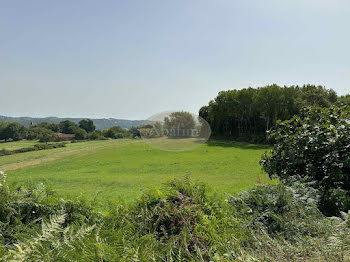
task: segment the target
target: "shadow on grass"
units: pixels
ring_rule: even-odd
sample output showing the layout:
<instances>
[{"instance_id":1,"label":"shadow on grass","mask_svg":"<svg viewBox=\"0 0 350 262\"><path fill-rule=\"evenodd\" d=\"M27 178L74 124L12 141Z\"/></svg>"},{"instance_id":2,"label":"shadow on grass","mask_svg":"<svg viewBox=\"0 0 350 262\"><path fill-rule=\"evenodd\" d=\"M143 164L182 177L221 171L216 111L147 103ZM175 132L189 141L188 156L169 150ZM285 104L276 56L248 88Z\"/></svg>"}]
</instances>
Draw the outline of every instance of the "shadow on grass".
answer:
<instances>
[{"instance_id":1,"label":"shadow on grass","mask_svg":"<svg viewBox=\"0 0 350 262\"><path fill-rule=\"evenodd\" d=\"M230 147L243 149L260 150L267 150L271 149L271 145L251 144L243 142L227 141L214 140L210 140L205 143L209 146L224 147Z\"/></svg>"}]
</instances>

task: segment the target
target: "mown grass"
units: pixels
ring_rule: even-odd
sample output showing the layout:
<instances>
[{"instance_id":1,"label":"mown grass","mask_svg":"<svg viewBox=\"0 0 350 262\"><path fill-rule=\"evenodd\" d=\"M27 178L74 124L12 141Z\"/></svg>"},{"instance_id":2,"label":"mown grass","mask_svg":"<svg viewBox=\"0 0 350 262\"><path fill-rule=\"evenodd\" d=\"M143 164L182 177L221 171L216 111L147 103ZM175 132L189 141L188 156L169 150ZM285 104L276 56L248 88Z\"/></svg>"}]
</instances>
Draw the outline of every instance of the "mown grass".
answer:
<instances>
[{"instance_id":1,"label":"mown grass","mask_svg":"<svg viewBox=\"0 0 350 262\"><path fill-rule=\"evenodd\" d=\"M0 157L0 170L7 171L40 164L47 162L53 161L65 157L67 157L73 154L83 153L85 151L94 150L98 148L102 148L113 146L117 144L121 143L121 140L113 140L107 141L101 140L103 141L94 141L78 143L68 143L66 147L47 150L30 152Z\"/></svg>"},{"instance_id":2,"label":"mown grass","mask_svg":"<svg viewBox=\"0 0 350 262\"><path fill-rule=\"evenodd\" d=\"M193 180L207 182L217 193L236 193L251 188L254 184L270 182L267 175L262 172L258 162L264 152L269 147L239 143L213 142L202 145L194 150L182 152L169 152L155 149L140 140L126 140L95 141L70 144L63 148L25 153L19 155L0 157L0 169L7 171L9 183L13 185L18 184L43 182L65 197L75 197L82 194L89 199L93 199L98 194L97 199L100 207L106 207L107 201L122 201L129 202L140 196L144 190L153 187L158 187L163 183L177 177L181 178L187 175Z\"/></svg>"}]
</instances>

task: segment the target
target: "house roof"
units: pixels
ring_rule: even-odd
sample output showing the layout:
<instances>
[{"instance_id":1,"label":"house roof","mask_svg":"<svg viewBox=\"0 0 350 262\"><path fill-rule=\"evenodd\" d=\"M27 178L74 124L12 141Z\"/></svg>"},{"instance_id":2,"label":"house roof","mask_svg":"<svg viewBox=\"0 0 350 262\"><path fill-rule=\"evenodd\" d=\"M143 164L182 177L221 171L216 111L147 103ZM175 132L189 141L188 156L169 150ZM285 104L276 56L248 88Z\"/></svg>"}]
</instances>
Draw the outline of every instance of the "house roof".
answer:
<instances>
[{"instance_id":1,"label":"house roof","mask_svg":"<svg viewBox=\"0 0 350 262\"><path fill-rule=\"evenodd\" d=\"M59 138L73 138L76 136L73 134L66 134L58 132L56 133Z\"/></svg>"}]
</instances>

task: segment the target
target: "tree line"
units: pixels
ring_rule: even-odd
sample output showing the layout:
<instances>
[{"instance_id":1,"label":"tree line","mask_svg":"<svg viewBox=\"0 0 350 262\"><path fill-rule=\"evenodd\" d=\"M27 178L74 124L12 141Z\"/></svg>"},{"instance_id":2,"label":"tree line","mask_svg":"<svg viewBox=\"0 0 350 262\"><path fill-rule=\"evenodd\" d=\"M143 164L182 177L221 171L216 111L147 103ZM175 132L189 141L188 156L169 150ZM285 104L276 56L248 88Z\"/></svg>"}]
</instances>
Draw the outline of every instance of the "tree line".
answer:
<instances>
[{"instance_id":1,"label":"tree line","mask_svg":"<svg viewBox=\"0 0 350 262\"><path fill-rule=\"evenodd\" d=\"M213 137L222 138L236 139L248 142L260 143L267 141L267 131L276 125L277 120L286 120L291 118L295 115L298 115L304 107L313 106L318 106L324 108L328 107L338 102L345 104L350 104L350 95L343 96L339 97L334 90L326 88L322 86L309 85L299 86L279 86L275 84L263 87L255 88L246 88L239 90L220 91L216 98L210 101L208 105L202 107L198 114L210 124Z\"/></svg>"},{"instance_id":2,"label":"tree line","mask_svg":"<svg viewBox=\"0 0 350 262\"><path fill-rule=\"evenodd\" d=\"M0 122L0 140L9 141L18 141L23 139L32 140L38 140L41 142L51 142L59 140L58 133L69 134L74 135L74 140L91 140L106 139L110 138L115 139L132 137L133 133L118 126L105 129L101 131L96 129L95 125L91 119L83 119L77 124L68 120L61 121L59 124L44 122L38 124L32 125L28 128L25 127L19 123L15 122Z\"/></svg>"}]
</instances>

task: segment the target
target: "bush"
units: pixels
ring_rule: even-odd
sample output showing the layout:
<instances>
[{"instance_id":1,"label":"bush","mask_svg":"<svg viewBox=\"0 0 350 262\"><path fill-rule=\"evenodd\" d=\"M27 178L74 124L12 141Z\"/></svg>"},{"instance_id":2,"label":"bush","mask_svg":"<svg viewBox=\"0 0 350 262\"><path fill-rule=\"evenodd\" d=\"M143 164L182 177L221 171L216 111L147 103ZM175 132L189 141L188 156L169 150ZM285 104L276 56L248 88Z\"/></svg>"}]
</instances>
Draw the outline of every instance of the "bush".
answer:
<instances>
[{"instance_id":1,"label":"bush","mask_svg":"<svg viewBox=\"0 0 350 262\"><path fill-rule=\"evenodd\" d=\"M47 189L43 184L24 186L18 187L14 191L5 185L6 175L0 171L0 256L3 251L1 258L5 261L51 261L52 258L56 261L76 261L82 258L87 258L94 255L88 252L89 244L88 240L92 241L96 225L100 223L100 214L92 212L92 207L82 200L73 202L61 200L53 191Z\"/></svg>"},{"instance_id":2,"label":"bush","mask_svg":"<svg viewBox=\"0 0 350 262\"><path fill-rule=\"evenodd\" d=\"M132 136L132 133L128 132L130 131L125 130L118 126L115 126L108 129L103 130L102 133L104 137L108 138L117 139L124 138L128 138Z\"/></svg>"},{"instance_id":3,"label":"bush","mask_svg":"<svg viewBox=\"0 0 350 262\"><path fill-rule=\"evenodd\" d=\"M110 204L109 211L103 215L95 211L93 204L80 199L65 201L52 191L47 189L43 184L23 186L11 189L5 184L6 176L0 171L0 256L5 261L231 261L350 261L350 214L342 213L342 218L326 218L316 209L318 191L301 183L294 183L291 187L280 184L270 186L266 185L256 187L235 197L231 196L225 201L209 191L206 185L191 182L187 179L171 181L160 189L148 191L134 203L127 205Z\"/></svg>"},{"instance_id":4,"label":"bush","mask_svg":"<svg viewBox=\"0 0 350 262\"><path fill-rule=\"evenodd\" d=\"M296 240L298 237L313 236L321 234L325 234L328 232L327 223L320 227L319 223L325 219L317 208L319 192L318 191L303 184L298 183L291 186L286 186L282 184L272 185L261 185L244 192L240 193L238 198L232 196L228 199L229 203L237 208L237 216L240 217L247 226L256 230L264 229L270 236L277 237L282 237L288 240Z\"/></svg>"},{"instance_id":5,"label":"bush","mask_svg":"<svg viewBox=\"0 0 350 262\"><path fill-rule=\"evenodd\" d=\"M133 138L138 137L142 136L141 135L138 127L131 127L129 130L129 131L132 135Z\"/></svg>"},{"instance_id":6,"label":"bush","mask_svg":"<svg viewBox=\"0 0 350 262\"><path fill-rule=\"evenodd\" d=\"M124 138L123 134L119 133L116 133L115 136L116 139L120 139Z\"/></svg>"},{"instance_id":7,"label":"bush","mask_svg":"<svg viewBox=\"0 0 350 262\"><path fill-rule=\"evenodd\" d=\"M329 207L328 197L331 195L339 200L344 197L336 197L342 191L350 198L350 112L349 108L342 106L334 106L326 109L316 108L306 108L300 116L295 116L290 120L278 123L276 128L271 131L270 136L275 142L274 148L269 154L265 154L261 162L265 171L272 177L278 177L285 181L289 180L296 177L300 180L307 182L314 182L314 187L322 190L322 197L320 205L325 213L329 215L338 214L342 209L346 210L350 208L345 202L337 207ZM337 195L334 190L337 190Z\"/></svg>"},{"instance_id":8,"label":"bush","mask_svg":"<svg viewBox=\"0 0 350 262\"><path fill-rule=\"evenodd\" d=\"M83 129L79 128L75 130L75 139L78 140L83 140L87 138L87 132Z\"/></svg>"},{"instance_id":9,"label":"bush","mask_svg":"<svg viewBox=\"0 0 350 262\"><path fill-rule=\"evenodd\" d=\"M102 138L103 138L102 132L100 131L94 131L88 134L88 139L91 140L98 140Z\"/></svg>"}]
</instances>

